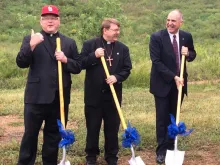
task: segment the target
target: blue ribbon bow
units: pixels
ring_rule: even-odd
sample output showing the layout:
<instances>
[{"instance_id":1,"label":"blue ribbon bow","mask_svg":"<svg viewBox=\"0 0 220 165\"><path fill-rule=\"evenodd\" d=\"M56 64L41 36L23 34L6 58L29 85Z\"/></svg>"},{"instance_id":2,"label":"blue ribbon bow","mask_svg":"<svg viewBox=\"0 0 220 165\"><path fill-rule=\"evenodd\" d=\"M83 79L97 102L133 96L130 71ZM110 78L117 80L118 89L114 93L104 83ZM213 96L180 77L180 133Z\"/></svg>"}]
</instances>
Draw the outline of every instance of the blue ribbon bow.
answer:
<instances>
[{"instance_id":1,"label":"blue ribbon bow","mask_svg":"<svg viewBox=\"0 0 220 165\"><path fill-rule=\"evenodd\" d=\"M72 145L75 141L74 133L70 130L64 130L64 128L60 120L57 120L58 128L59 126L59 131L61 135L62 139L59 143L59 148L62 148L64 146L67 148L69 148L71 143Z\"/></svg>"},{"instance_id":2,"label":"blue ribbon bow","mask_svg":"<svg viewBox=\"0 0 220 165\"><path fill-rule=\"evenodd\" d=\"M131 127L130 123L128 121L128 126L124 133L123 132L122 139L122 146L126 148L130 148L132 144L134 145L138 145L140 142L140 136L138 132L135 127Z\"/></svg>"},{"instance_id":3,"label":"blue ribbon bow","mask_svg":"<svg viewBox=\"0 0 220 165\"><path fill-rule=\"evenodd\" d=\"M194 130L192 129L186 130L186 126L184 122L179 122L178 126L177 127L176 122L174 117L171 113L170 115L171 123L168 127L168 136L173 139L176 139L174 138L178 135L183 136L187 136Z\"/></svg>"}]
</instances>

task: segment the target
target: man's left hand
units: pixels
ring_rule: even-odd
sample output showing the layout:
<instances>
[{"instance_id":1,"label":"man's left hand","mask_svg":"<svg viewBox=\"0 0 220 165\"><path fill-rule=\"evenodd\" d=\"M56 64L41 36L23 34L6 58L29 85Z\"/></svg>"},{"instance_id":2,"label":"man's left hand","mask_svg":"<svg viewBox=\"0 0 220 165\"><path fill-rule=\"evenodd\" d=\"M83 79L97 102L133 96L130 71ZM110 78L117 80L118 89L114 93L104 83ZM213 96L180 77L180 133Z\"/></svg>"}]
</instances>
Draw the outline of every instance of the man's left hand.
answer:
<instances>
[{"instance_id":1,"label":"man's left hand","mask_svg":"<svg viewBox=\"0 0 220 165\"><path fill-rule=\"evenodd\" d=\"M188 55L189 57L189 54L188 47L182 46L181 53L183 55L187 57Z\"/></svg>"},{"instance_id":2,"label":"man's left hand","mask_svg":"<svg viewBox=\"0 0 220 165\"><path fill-rule=\"evenodd\" d=\"M57 60L63 63L67 63L67 58L62 51L56 51L55 54L56 60Z\"/></svg>"},{"instance_id":3,"label":"man's left hand","mask_svg":"<svg viewBox=\"0 0 220 165\"><path fill-rule=\"evenodd\" d=\"M114 75L110 75L106 80L106 83L110 85L111 85L117 82L117 80L115 76Z\"/></svg>"}]
</instances>

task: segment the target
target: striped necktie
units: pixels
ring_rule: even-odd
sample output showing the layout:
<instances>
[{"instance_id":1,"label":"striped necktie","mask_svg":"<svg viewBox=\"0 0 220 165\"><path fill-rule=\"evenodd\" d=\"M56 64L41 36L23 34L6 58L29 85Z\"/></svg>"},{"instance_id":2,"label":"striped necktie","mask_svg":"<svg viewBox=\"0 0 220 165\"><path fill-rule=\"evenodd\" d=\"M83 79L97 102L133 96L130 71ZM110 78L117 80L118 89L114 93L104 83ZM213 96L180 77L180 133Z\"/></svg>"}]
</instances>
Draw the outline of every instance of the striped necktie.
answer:
<instances>
[{"instance_id":1,"label":"striped necktie","mask_svg":"<svg viewBox=\"0 0 220 165\"><path fill-rule=\"evenodd\" d=\"M180 71L179 57L178 45L176 39L176 35L173 35L173 47L176 59L176 65L177 69L176 67L177 75L179 75Z\"/></svg>"}]
</instances>

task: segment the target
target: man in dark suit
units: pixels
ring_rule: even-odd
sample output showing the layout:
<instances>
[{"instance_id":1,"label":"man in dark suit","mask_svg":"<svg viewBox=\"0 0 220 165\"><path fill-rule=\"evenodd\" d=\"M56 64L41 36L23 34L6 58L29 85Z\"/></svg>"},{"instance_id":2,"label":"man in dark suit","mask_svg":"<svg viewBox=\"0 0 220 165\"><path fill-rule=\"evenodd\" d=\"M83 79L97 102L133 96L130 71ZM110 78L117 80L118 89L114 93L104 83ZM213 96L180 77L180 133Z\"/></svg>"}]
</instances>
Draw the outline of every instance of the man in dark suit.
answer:
<instances>
[{"instance_id":1,"label":"man in dark suit","mask_svg":"<svg viewBox=\"0 0 220 165\"><path fill-rule=\"evenodd\" d=\"M121 42L117 41L120 31L120 23L115 19L105 19L102 23L101 28L102 36L97 38L92 39L84 42L81 54L83 56L82 65L83 69L86 69L85 86L85 94L84 98L85 106L85 113L87 132L86 142L86 146L85 150L86 154L87 165L96 165L96 156L99 155L99 134L102 121L104 121L105 151L105 159L109 165L117 165L118 141L118 134L120 122L119 116L108 84L113 84L115 88L120 104L122 100L122 82L127 79L130 74L130 71L132 67L128 47ZM100 58L102 55L106 59L108 68L110 73L110 75L107 79Z\"/></svg>"},{"instance_id":2,"label":"man in dark suit","mask_svg":"<svg viewBox=\"0 0 220 165\"><path fill-rule=\"evenodd\" d=\"M33 30L31 35L25 36L16 60L17 65L21 68L29 68L28 79L26 85L24 101L24 119L25 131L22 140L19 154L18 165L33 165L36 157L38 137L39 131L44 120L45 123L43 133L42 161L44 165L53 165L57 164L58 148L58 144L61 139L58 128L57 119L60 119L60 115L58 81L58 69L57 61L62 61L62 66L64 101L65 117L67 122L68 114L68 108L70 101L71 77L70 73L77 74L81 72L81 65L75 41L61 34L58 30L60 23L60 19L58 9L56 6L50 5L42 7L42 12L40 22L42 29L41 33L34 33ZM61 51L55 51L56 47L56 38L60 36L61 42Z\"/></svg>"},{"instance_id":3,"label":"man in dark suit","mask_svg":"<svg viewBox=\"0 0 220 165\"><path fill-rule=\"evenodd\" d=\"M161 164L164 163L165 155L167 149L173 149L174 145L174 141L168 138L167 132L167 128L170 123L170 119L169 114L176 116L177 102L178 92L178 88L181 84L183 87L183 93L182 100L185 93L187 95L187 80L186 63L185 66L184 75L184 79L180 79L180 67L182 55L186 56L186 59L189 63L195 59L196 55L194 48L192 36L190 33L180 30L179 29L182 24L183 20L182 13L178 10L174 10L168 14L166 25L166 29L157 32L152 34L151 36L149 48L150 48L150 55L152 62L151 74L150 81L150 92L154 95L156 108L156 134L158 146L157 145L156 154L157 156L156 161Z\"/></svg>"}]
</instances>

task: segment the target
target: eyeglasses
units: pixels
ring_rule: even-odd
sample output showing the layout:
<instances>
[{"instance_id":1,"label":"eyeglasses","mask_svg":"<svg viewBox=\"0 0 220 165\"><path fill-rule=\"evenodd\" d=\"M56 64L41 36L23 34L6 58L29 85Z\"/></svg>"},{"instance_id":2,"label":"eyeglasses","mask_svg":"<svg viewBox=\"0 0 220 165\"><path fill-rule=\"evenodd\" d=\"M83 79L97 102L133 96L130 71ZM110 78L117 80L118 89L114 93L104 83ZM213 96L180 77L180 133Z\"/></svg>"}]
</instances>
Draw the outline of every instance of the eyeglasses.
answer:
<instances>
[{"instance_id":1,"label":"eyeglasses","mask_svg":"<svg viewBox=\"0 0 220 165\"><path fill-rule=\"evenodd\" d=\"M42 20L49 21L49 20L54 21L58 20L58 17L42 17Z\"/></svg>"},{"instance_id":2,"label":"eyeglasses","mask_svg":"<svg viewBox=\"0 0 220 165\"><path fill-rule=\"evenodd\" d=\"M121 30L119 29L107 29L115 32L119 32Z\"/></svg>"}]
</instances>

